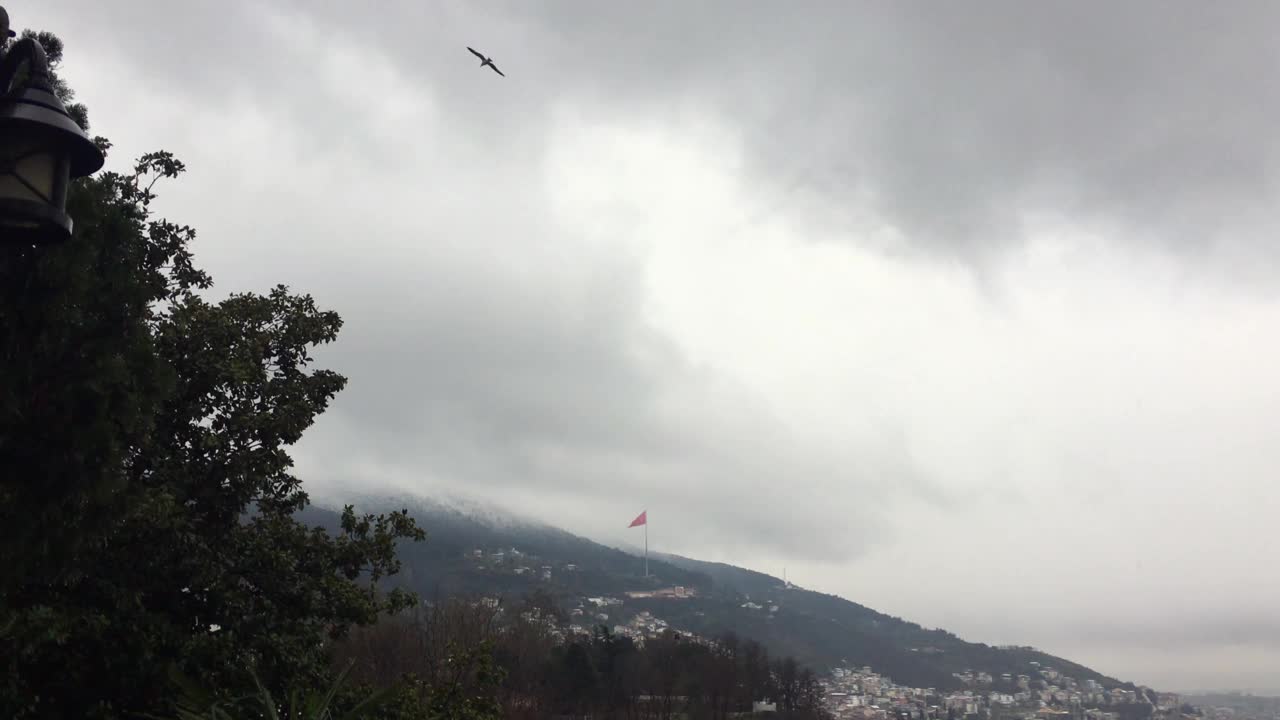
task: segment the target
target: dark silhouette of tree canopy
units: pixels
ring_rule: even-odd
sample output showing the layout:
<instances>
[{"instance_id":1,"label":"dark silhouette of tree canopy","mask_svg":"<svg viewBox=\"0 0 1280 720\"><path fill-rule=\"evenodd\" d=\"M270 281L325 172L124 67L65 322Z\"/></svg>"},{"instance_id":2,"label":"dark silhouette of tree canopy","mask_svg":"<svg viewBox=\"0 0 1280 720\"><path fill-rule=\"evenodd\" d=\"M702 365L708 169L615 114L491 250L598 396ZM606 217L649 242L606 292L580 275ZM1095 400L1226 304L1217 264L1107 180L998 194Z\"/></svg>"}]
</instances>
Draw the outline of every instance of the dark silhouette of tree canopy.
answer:
<instances>
[{"instance_id":1,"label":"dark silhouette of tree canopy","mask_svg":"<svg viewBox=\"0 0 1280 720\"><path fill-rule=\"evenodd\" d=\"M727 718L750 712L754 700L776 701L780 718L822 718L822 690L814 673L788 657L772 661L759 644L728 634L711 641L670 632L638 642L598 625L585 634L574 634L558 614L536 616L521 610L528 602L509 602L497 607L476 599L454 598L436 601L424 612L384 619L377 626L357 629L336 647L336 663L354 663L354 676L376 688L406 677L423 688L457 686L465 697L491 697L503 718L581 717L610 718ZM503 682L487 682L477 674L470 682L456 683L448 673L458 665L458 647L489 647ZM418 715L386 713L382 720L407 720ZM477 640L473 629L484 628L484 638ZM534 602L547 603L545 594ZM476 662L473 656L461 662Z\"/></svg>"},{"instance_id":2,"label":"dark silhouette of tree canopy","mask_svg":"<svg viewBox=\"0 0 1280 720\"><path fill-rule=\"evenodd\" d=\"M129 172L107 172L73 183L67 205L77 230L71 242L49 247L0 246L0 506L5 572L0 574L1 717L114 718L169 708L169 665L219 688L245 687L250 666L273 689L319 685L329 673L327 642L412 602L405 592L379 593L377 582L398 570L396 539L423 537L406 513L359 517L348 507L336 535L308 528L292 518L308 502L287 450L346 383L337 373L311 368L311 349L336 338L340 316L283 287L210 301L211 278L196 266L190 248L195 231L153 215L154 185L185 170L172 154L145 154ZM55 37L41 34L55 68L63 49ZM54 84L69 101L69 90L60 80Z\"/></svg>"}]
</instances>

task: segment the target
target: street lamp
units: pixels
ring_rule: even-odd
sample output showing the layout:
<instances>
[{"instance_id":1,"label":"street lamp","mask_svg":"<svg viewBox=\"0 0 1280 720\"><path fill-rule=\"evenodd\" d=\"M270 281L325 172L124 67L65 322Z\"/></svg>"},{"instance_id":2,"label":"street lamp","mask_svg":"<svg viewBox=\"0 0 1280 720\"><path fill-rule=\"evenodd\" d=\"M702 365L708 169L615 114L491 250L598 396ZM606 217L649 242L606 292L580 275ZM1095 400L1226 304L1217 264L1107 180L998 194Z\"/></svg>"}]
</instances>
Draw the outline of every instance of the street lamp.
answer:
<instances>
[{"instance_id":1,"label":"street lamp","mask_svg":"<svg viewBox=\"0 0 1280 720\"><path fill-rule=\"evenodd\" d=\"M69 179L93 174L104 165L104 155L66 110L52 90L47 59L43 47L31 37L16 42L0 62L0 162L0 244L18 243L37 244L66 241L71 236L74 221L64 212ZM7 14L0 7L0 41L12 37ZM24 62L27 68L27 79L14 88L14 82Z\"/></svg>"}]
</instances>

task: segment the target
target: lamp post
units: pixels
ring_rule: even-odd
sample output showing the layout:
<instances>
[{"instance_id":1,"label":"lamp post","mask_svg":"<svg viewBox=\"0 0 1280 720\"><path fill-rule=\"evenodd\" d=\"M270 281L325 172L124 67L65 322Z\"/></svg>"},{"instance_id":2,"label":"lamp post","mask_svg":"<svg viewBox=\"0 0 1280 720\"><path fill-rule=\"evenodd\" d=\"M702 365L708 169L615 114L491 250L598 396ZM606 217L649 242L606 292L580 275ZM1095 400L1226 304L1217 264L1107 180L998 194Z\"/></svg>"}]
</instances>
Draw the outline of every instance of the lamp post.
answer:
<instances>
[{"instance_id":1,"label":"lamp post","mask_svg":"<svg viewBox=\"0 0 1280 720\"><path fill-rule=\"evenodd\" d=\"M65 212L67 190L70 179L89 175L103 167L104 155L66 110L50 84L48 62L43 48L34 38L24 38L14 43L0 62L0 220L0 244L42 244L65 241L71 237L73 221ZM0 7L0 42L15 35L9 28L7 13ZM24 62L28 71L25 80L15 86L15 81Z\"/></svg>"}]
</instances>

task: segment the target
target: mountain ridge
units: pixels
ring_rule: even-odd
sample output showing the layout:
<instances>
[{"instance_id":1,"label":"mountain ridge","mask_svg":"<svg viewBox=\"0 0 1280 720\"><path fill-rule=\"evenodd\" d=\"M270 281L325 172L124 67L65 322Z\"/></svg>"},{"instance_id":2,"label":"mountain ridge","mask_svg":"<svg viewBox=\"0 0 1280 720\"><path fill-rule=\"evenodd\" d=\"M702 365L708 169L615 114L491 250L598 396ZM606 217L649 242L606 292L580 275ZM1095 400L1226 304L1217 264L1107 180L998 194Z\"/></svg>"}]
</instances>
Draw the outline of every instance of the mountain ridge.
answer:
<instances>
[{"instance_id":1,"label":"mountain ridge","mask_svg":"<svg viewBox=\"0 0 1280 720\"><path fill-rule=\"evenodd\" d=\"M960 675L967 671L991 673L994 689L1007 689L1004 673L1014 678L1040 667L1052 667L1082 680L1094 680L1105 687L1136 687L1069 660L1027 647L997 647L966 641L945 630L927 628L840 597L787 584L772 575L723 563L703 561L672 554L649 552L649 577L645 577L642 557L482 503L401 496L364 496L351 503L361 512L387 512L406 508L428 534L426 542L401 544L402 572L392 581L427 598L461 594L512 596L543 590L568 606L603 595L618 600L617 607L609 609L610 622L645 611L687 632L710 637L729 631L757 640L774 652L793 656L818 669L868 666L901 684L942 689L964 689ZM338 512L318 504L303 510L299 518L309 524L335 528ZM678 587L685 595L674 599L670 591ZM666 587L667 596L649 596Z\"/></svg>"}]
</instances>

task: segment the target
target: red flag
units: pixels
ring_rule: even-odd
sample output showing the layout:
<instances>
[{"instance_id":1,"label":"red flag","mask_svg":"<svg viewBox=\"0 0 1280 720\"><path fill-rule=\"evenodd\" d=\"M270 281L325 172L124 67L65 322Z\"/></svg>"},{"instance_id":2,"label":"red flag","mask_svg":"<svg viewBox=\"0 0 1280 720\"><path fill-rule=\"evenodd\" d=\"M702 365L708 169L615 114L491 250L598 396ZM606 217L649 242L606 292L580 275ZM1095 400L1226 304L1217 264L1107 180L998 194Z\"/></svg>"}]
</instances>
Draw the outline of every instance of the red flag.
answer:
<instances>
[{"instance_id":1,"label":"red flag","mask_svg":"<svg viewBox=\"0 0 1280 720\"><path fill-rule=\"evenodd\" d=\"M647 524L647 510L636 517L628 527L630 528Z\"/></svg>"}]
</instances>

